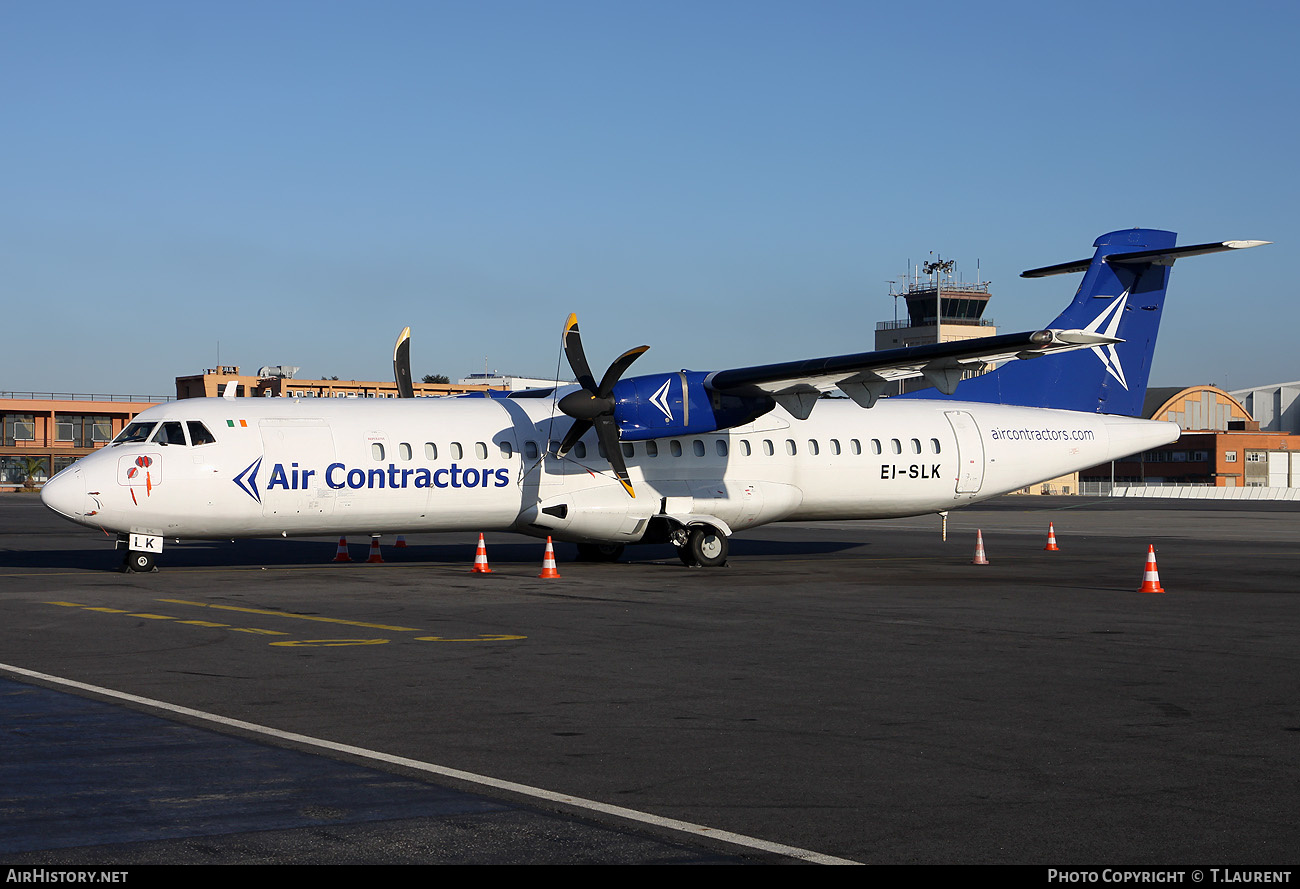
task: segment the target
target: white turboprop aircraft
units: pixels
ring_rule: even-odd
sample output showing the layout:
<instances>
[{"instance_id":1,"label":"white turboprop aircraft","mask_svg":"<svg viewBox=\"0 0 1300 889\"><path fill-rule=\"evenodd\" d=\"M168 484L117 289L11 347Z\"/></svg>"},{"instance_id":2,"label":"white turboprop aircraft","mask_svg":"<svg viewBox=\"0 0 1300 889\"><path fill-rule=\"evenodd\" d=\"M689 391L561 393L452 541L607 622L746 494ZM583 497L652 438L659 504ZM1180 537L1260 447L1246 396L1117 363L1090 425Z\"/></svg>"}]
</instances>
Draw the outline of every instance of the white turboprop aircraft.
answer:
<instances>
[{"instance_id":1,"label":"white turboprop aircraft","mask_svg":"<svg viewBox=\"0 0 1300 889\"><path fill-rule=\"evenodd\" d=\"M596 382L587 365L573 315L564 328L564 347L579 384L565 388L432 399L194 399L162 404L144 411L107 446L55 475L42 489L43 503L74 522L103 529L127 544L127 570L152 571L164 539L506 530L577 543L583 558L616 559L627 543L672 542L687 565L722 566L731 534L776 521L881 518L941 512L1177 440L1176 424L1139 419L1170 269L1176 258L1268 243L1238 240L1176 248L1172 232L1136 229L1103 235L1091 259L1028 271L1026 277L1086 272L1072 303L1043 331L714 372L660 373L621 379L646 346L628 351ZM890 380L924 376L935 388L905 396L879 398ZM411 393L405 330L394 356L399 389ZM961 400L953 398L962 371L1002 360L999 369L961 383ZM847 398L819 397L837 387Z\"/></svg>"}]
</instances>

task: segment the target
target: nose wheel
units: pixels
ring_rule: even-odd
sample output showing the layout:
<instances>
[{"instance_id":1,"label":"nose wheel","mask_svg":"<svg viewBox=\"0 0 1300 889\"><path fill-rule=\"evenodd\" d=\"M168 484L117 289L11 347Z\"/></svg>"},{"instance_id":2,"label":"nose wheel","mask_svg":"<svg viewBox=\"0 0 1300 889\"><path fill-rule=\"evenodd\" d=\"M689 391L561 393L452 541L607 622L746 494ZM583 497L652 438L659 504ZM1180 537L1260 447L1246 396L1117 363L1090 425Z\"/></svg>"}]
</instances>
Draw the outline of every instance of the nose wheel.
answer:
<instances>
[{"instance_id":1,"label":"nose wheel","mask_svg":"<svg viewBox=\"0 0 1300 889\"><path fill-rule=\"evenodd\" d=\"M157 571L155 554L133 551L128 551L124 563L124 570L128 573L151 573Z\"/></svg>"}]
</instances>

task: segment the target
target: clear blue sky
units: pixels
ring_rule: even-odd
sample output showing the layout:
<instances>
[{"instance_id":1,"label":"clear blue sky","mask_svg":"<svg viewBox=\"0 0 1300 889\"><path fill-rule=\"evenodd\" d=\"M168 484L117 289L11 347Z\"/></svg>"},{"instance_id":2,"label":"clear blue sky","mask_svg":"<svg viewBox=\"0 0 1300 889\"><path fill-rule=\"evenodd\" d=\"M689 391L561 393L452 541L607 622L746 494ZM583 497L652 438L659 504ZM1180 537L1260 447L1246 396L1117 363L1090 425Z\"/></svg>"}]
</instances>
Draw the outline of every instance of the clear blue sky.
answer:
<instances>
[{"instance_id":1,"label":"clear blue sky","mask_svg":"<svg viewBox=\"0 0 1300 889\"><path fill-rule=\"evenodd\" d=\"M989 312L1006 332L1044 325L1073 294L1074 278L1018 279L1021 269L1086 257L1097 234L1134 225L1175 230L1183 243L1239 238L1272 239L1274 246L1178 263L1151 384L1260 384L1300 378L1296 276L1289 263L1300 240L1295 3L1125 3L607 2L328 2L0 0L0 283L5 311L0 390L171 393L174 377L221 363L301 365L301 376L388 379L394 337L410 324L414 372L459 376L485 367L538 376L555 371L565 315L577 311L593 366L643 342L652 346L637 370L710 369L871 349L875 322L894 316L887 281L937 250L972 281L977 260L995 295Z\"/></svg>"}]
</instances>

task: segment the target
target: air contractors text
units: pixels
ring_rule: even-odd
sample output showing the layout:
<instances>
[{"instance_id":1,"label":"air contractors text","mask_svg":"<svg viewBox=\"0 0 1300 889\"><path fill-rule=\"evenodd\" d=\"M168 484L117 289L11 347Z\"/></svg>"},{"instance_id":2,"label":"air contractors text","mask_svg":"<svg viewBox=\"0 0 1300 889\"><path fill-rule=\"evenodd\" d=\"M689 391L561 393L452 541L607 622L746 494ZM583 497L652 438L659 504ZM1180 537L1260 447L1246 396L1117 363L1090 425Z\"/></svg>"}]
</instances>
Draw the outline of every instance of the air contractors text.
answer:
<instances>
[{"instance_id":1,"label":"air contractors text","mask_svg":"<svg viewBox=\"0 0 1300 889\"><path fill-rule=\"evenodd\" d=\"M385 468L348 468L344 463L332 463L324 470L324 484L333 489L357 489L456 488L505 487L510 484L510 474L507 468L490 469L464 468L453 462L449 467L432 470L425 468L401 468L391 463ZM299 468L297 463L293 463L287 468L278 462L273 468L266 486L268 492L275 489L294 490L306 489L317 474L316 470Z\"/></svg>"},{"instance_id":2,"label":"air contractors text","mask_svg":"<svg viewBox=\"0 0 1300 889\"><path fill-rule=\"evenodd\" d=\"M990 429L990 438L994 440L1058 441L1091 441L1095 439L1095 431L1088 429L998 429Z\"/></svg>"}]
</instances>

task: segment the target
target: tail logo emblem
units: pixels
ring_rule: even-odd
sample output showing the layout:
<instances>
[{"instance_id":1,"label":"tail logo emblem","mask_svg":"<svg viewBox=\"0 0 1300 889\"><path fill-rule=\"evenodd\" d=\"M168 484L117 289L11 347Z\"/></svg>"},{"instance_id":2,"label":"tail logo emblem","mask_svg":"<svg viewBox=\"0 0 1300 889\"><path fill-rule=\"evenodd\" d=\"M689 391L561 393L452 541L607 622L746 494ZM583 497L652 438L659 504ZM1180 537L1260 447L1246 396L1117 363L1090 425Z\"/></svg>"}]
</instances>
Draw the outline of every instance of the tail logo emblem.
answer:
<instances>
[{"instance_id":1,"label":"tail logo emblem","mask_svg":"<svg viewBox=\"0 0 1300 889\"><path fill-rule=\"evenodd\" d=\"M1108 337L1115 337L1127 303L1128 291L1126 290L1112 301L1088 326L1085 330L1090 333L1099 333ZM1117 380L1127 390L1128 389L1123 368L1114 343L1103 346L1093 346L1091 350L1099 358L1109 374ZM1104 323L1106 329L1101 329Z\"/></svg>"}]
</instances>

